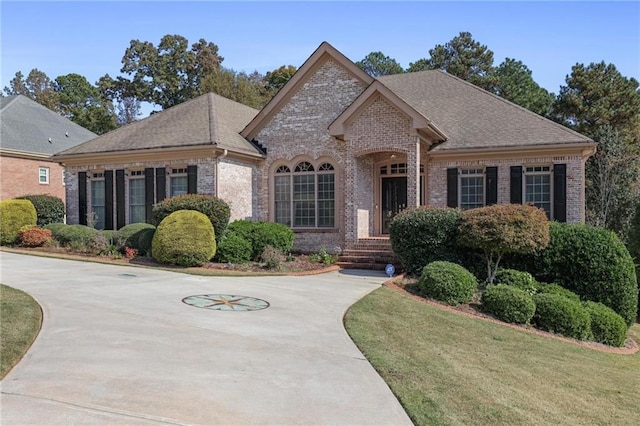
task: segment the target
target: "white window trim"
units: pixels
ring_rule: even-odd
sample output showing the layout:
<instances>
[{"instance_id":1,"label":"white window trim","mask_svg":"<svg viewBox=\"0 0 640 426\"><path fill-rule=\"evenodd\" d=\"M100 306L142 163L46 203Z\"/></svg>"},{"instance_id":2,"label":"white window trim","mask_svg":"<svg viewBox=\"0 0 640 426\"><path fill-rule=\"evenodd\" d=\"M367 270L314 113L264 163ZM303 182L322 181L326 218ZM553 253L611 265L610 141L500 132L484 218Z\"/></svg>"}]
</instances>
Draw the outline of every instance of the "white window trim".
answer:
<instances>
[{"instance_id":1,"label":"white window trim","mask_svg":"<svg viewBox=\"0 0 640 426\"><path fill-rule=\"evenodd\" d=\"M169 173L168 186L168 194L169 198L176 196L172 191L172 179L178 177L184 177L188 179L188 171L187 166L181 166L177 167L171 167L171 172ZM188 193L188 188L187 190L184 194ZM187 189L188 187L188 181L187 183ZM183 193L179 195L184 195Z\"/></svg>"},{"instance_id":2,"label":"white window trim","mask_svg":"<svg viewBox=\"0 0 640 426\"><path fill-rule=\"evenodd\" d=\"M463 178L480 177L482 178L482 206L474 207L477 208L486 206L486 167L470 167L468 168L458 168L458 208L462 209L462 184ZM476 171L475 173L463 174L463 171L471 172L472 171Z\"/></svg>"},{"instance_id":3,"label":"white window trim","mask_svg":"<svg viewBox=\"0 0 640 426\"><path fill-rule=\"evenodd\" d=\"M554 212L554 182L553 173L554 169L553 165L549 164L536 164L532 165L523 165L522 194L522 198L523 204L529 204L536 205L527 201L527 176L536 176L549 175L549 219L550 221L554 220L553 214ZM527 169L536 167L547 168L549 170L533 171L528 171Z\"/></svg>"},{"instance_id":4,"label":"white window trim","mask_svg":"<svg viewBox=\"0 0 640 426\"><path fill-rule=\"evenodd\" d=\"M45 185L49 185L50 181L50 168L48 167L41 166L40 168L39 166L39 171L38 178L39 184ZM45 172L44 176L46 181L42 181L41 178L43 177L42 174L43 170Z\"/></svg>"}]
</instances>

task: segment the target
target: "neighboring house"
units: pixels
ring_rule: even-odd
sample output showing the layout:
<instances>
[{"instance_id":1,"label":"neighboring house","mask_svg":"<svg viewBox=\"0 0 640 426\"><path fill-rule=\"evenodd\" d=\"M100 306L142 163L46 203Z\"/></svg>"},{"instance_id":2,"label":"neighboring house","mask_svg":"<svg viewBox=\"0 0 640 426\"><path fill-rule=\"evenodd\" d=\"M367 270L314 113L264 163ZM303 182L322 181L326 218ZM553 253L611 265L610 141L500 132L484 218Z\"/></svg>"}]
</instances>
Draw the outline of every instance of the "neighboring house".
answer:
<instances>
[{"instance_id":1,"label":"neighboring house","mask_svg":"<svg viewBox=\"0 0 640 426\"><path fill-rule=\"evenodd\" d=\"M0 97L0 201L26 195L46 194L65 199L64 168L51 158L52 154L95 138L97 135L43 106L23 95Z\"/></svg>"},{"instance_id":2,"label":"neighboring house","mask_svg":"<svg viewBox=\"0 0 640 426\"><path fill-rule=\"evenodd\" d=\"M56 155L67 165L73 185L67 187L71 216L82 222L84 211L107 206L105 224L109 228L148 218L153 202L170 195L173 176L182 176L187 191L217 195L231 203L234 218L244 217L287 224L295 230L297 250L315 250L324 245L331 250L356 248L360 242L388 235L390 219L402 209L423 205L471 208L497 203L532 203L544 209L552 220L575 222L584 221L584 164L595 151L595 143L586 137L443 72L429 71L372 78L329 44L323 43L262 111L258 112L210 93ZM126 187L134 175L140 181L138 196ZM146 206L146 214L134 214L135 206ZM71 199L77 210L71 214Z\"/></svg>"}]
</instances>

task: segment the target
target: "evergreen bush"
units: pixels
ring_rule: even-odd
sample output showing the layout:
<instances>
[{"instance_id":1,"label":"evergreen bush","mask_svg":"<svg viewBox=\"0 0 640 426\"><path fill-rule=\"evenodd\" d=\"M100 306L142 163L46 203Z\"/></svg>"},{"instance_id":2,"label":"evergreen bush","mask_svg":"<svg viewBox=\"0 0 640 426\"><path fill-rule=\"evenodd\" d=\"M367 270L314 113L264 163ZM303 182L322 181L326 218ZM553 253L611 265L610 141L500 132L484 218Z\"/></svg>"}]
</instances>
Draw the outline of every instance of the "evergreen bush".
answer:
<instances>
[{"instance_id":1,"label":"evergreen bush","mask_svg":"<svg viewBox=\"0 0 640 426\"><path fill-rule=\"evenodd\" d=\"M289 253L293 247L294 237L294 233L290 228L283 224L268 222L252 222L244 220L239 220L231 223L228 228L228 231L233 233L251 243L252 249L251 259L259 260L266 246L271 246L283 253Z\"/></svg>"},{"instance_id":2,"label":"evergreen bush","mask_svg":"<svg viewBox=\"0 0 640 426\"><path fill-rule=\"evenodd\" d=\"M63 200L57 197L51 195L43 194L41 195L28 195L17 198L20 199L26 199L32 202L36 210L37 216L37 226L42 227L51 223L59 223L64 221L65 211L65 206Z\"/></svg>"},{"instance_id":3,"label":"evergreen bush","mask_svg":"<svg viewBox=\"0 0 640 426\"><path fill-rule=\"evenodd\" d=\"M582 304L589 314L591 321L591 336L594 341L608 345L618 347L623 346L627 336L627 326L623 318L610 308L601 303L587 301Z\"/></svg>"},{"instance_id":4,"label":"evergreen bush","mask_svg":"<svg viewBox=\"0 0 640 426\"><path fill-rule=\"evenodd\" d=\"M136 249L141 255L147 252L140 246L145 234L157 228L155 226L147 223L133 223L124 226L118 230L119 239L122 241L120 249L127 247Z\"/></svg>"},{"instance_id":5,"label":"evergreen bush","mask_svg":"<svg viewBox=\"0 0 640 426\"><path fill-rule=\"evenodd\" d=\"M158 226L152 240L152 257L160 263L184 266L201 266L205 264L215 255L216 245L214 229L208 217L202 213L192 210L180 210L168 215Z\"/></svg>"},{"instance_id":6,"label":"evergreen bush","mask_svg":"<svg viewBox=\"0 0 640 426\"><path fill-rule=\"evenodd\" d=\"M100 231L84 225L75 224L73 225L68 225L52 230L54 239L56 239L62 246L73 246L77 248L85 248L89 247L94 238Z\"/></svg>"},{"instance_id":7,"label":"evergreen bush","mask_svg":"<svg viewBox=\"0 0 640 426\"><path fill-rule=\"evenodd\" d=\"M536 306L531 295L521 288L504 284L499 284L494 286L489 286L483 294L482 299L482 304L485 310L501 320L509 323L524 324L528 324L535 312Z\"/></svg>"},{"instance_id":8,"label":"evergreen bush","mask_svg":"<svg viewBox=\"0 0 640 426\"><path fill-rule=\"evenodd\" d=\"M474 295L477 290L477 281L474 275L460 265L451 262L443 261L435 261L428 264L424 267L418 283L418 287L423 294L436 300L452 305L456 305L472 301Z\"/></svg>"},{"instance_id":9,"label":"evergreen bush","mask_svg":"<svg viewBox=\"0 0 640 426\"><path fill-rule=\"evenodd\" d=\"M461 212L457 209L445 208L422 207L414 209L402 211L391 220L389 231L392 249L402 264L405 271L410 274L420 274L425 265L434 261L445 261L458 262L456 243L457 223Z\"/></svg>"},{"instance_id":10,"label":"evergreen bush","mask_svg":"<svg viewBox=\"0 0 640 426\"><path fill-rule=\"evenodd\" d=\"M218 246L217 253L217 257L220 262L226 262L240 264L249 262L252 257L252 247L251 243L233 232L227 232L227 234Z\"/></svg>"},{"instance_id":11,"label":"evergreen bush","mask_svg":"<svg viewBox=\"0 0 640 426\"><path fill-rule=\"evenodd\" d=\"M569 299L559 294L538 294L533 297L536 308L535 314L533 318L533 323L541 329L573 338L583 340L588 339L591 333L590 315L580 302Z\"/></svg>"},{"instance_id":12,"label":"evergreen bush","mask_svg":"<svg viewBox=\"0 0 640 426\"><path fill-rule=\"evenodd\" d=\"M20 232L19 237L20 245L24 247L38 247L42 246L46 244L52 240L52 234L51 230L42 228L35 226L28 226L22 228Z\"/></svg>"},{"instance_id":13,"label":"evergreen bush","mask_svg":"<svg viewBox=\"0 0 640 426\"><path fill-rule=\"evenodd\" d=\"M538 283L530 273L513 269L499 269L495 277L494 284L503 284L521 289L531 295L535 294L538 290Z\"/></svg>"},{"instance_id":14,"label":"evergreen bush","mask_svg":"<svg viewBox=\"0 0 640 426\"><path fill-rule=\"evenodd\" d=\"M37 222L37 216L36 211L32 203L28 200L8 200L0 201L0 244L4 245L13 244L18 241L20 229L26 226L35 226Z\"/></svg>"}]
</instances>

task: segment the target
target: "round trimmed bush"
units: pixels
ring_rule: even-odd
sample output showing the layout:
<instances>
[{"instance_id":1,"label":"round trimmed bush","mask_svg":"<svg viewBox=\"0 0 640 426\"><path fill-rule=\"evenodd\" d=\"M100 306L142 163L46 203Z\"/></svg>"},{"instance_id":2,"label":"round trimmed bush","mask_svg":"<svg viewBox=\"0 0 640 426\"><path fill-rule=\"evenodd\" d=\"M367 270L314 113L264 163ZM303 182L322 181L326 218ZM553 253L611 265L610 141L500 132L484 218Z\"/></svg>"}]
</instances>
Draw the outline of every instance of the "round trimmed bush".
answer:
<instances>
[{"instance_id":1,"label":"round trimmed bush","mask_svg":"<svg viewBox=\"0 0 640 426\"><path fill-rule=\"evenodd\" d=\"M43 227L43 228L51 230L53 234L54 239L55 237L56 232L63 228L67 226L67 224L63 223L51 223L44 226Z\"/></svg>"},{"instance_id":2,"label":"round trimmed bush","mask_svg":"<svg viewBox=\"0 0 640 426\"><path fill-rule=\"evenodd\" d=\"M28 200L5 200L0 202L0 245L12 244L18 241L20 229L26 226L35 226L37 222L37 216L36 211L32 203Z\"/></svg>"},{"instance_id":3,"label":"round trimmed bush","mask_svg":"<svg viewBox=\"0 0 640 426\"><path fill-rule=\"evenodd\" d=\"M254 222L243 220L239 220L231 223L228 228L228 232L232 232L251 243L252 251L251 258L256 261L260 260L262 254L267 246L271 246L282 253L288 253L292 250L295 235L289 227L283 224L268 222Z\"/></svg>"},{"instance_id":4,"label":"round trimmed bush","mask_svg":"<svg viewBox=\"0 0 640 426\"><path fill-rule=\"evenodd\" d=\"M140 245L140 241L143 234L149 230L154 230L157 228L155 226L147 223L133 223L124 226L118 230L119 237L123 243L122 244L127 247L133 248L139 251L141 250Z\"/></svg>"},{"instance_id":5,"label":"round trimmed bush","mask_svg":"<svg viewBox=\"0 0 640 426\"><path fill-rule=\"evenodd\" d=\"M459 209L423 207L404 211L394 217L391 221L389 230L392 249L402 264L406 272L412 274L419 274L424 266L433 261L449 261L454 262L458 261L456 246L457 223L460 215Z\"/></svg>"},{"instance_id":6,"label":"round trimmed bush","mask_svg":"<svg viewBox=\"0 0 640 426\"><path fill-rule=\"evenodd\" d=\"M66 225L55 230L52 230L54 239L55 239L62 245L69 245L88 246L94 239L95 235L99 233L100 231L84 225L75 224L73 225Z\"/></svg>"},{"instance_id":7,"label":"round trimmed bush","mask_svg":"<svg viewBox=\"0 0 640 426\"><path fill-rule=\"evenodd\" d=\"M22 228L19 235L20 245L24 247L38 247L42 246L51 241L52 237L52 233L51 230L42 228L35 226L28 226Z\"/></svg>"},{"instance_id":8,"label":"round trimmed bush","mask_svg":"<svg viewBox=\"0 0 640 426\"><path fill-rule=\"evenodd\" d=\"M206 215L194 210L182 210L169 214L158 226L152 240L152 257L160 263L184 266L201 266L205 264L215 255L216 247L214 228Z\"/></svg>"},{"instance_id":9,"label":"round trimmed bush","mask_svg":"<svg viewBox=\"0 0 640 426\"><path fill-rule=\"evenodd\" d=\"M114 246L119 249L121 249L123 245L122 238L121 240L120 235L118 231L114 230L102 230L100 232L110 246Z\"/></svg>"},{"instance_id":10,"label":"round trimmed bush","mask_svg":"<svg viewBox=\"0 0 640 426\"><path fill-rule=\"evenodd\" d=\"M196 194L184 194L164 200L153 206L153 224L157 226L162 220L175 211L184 210L194 210L202 213L208 217L214 229L216 237L216 242L219 242L224 235L230 219L230 206L223 200L212 195Z\"/></svg>"},{"instance_id":11,"label":"round trimmed bush","mask_svg":"<svg viewBox=\"0 0 640 426\"><path fill-rule=\"evenodd\" d=\"M499 269L495 276L494 283L497 284L502 284L518 288L526 292L531 296L537 292L538 284L534 277L530 273L513 269Z\"/></svg>"},{"instance_id":12,"label":"round trimmed bush","mask_svg":"<svg viewBox=\"0 0 640 426\"><path fill-rule=\"evenodd\" d=\"M65 207L63 200L58 197L45 194L39 195L28 195L17 198L20 199L26 199L32 202L36 210L37 216L37 225L42 227L51 223L58 223L64 221Z\"/></svg>"},{"instance_id":13,"label":"round trimmed bush","mask_svg":"<svg viewBox=\"0 0 640 426\"><path fill-rule=\"evenodd\" d=\"M623 346L626 339L628 330L625 322L623 318L610 308L601 303L588 301L583 303L583 305L589 314L591 321L591 332L593 340L607 345L619 347Z\"/></svg>"},{"instance_id":14,"label":"round trimmed bush","mask_svg":"<svg viewBox=\"0 0 640 426\"><path fill-rule=\"evenodd\" d=\"M147 228L143 229L137 233L138 237L137 242L137 249L139 255L151 255L152 247L152 241L156 231L155 227Z\"/></svg>"},{"instance_id":15,"label":"round trimmed bush","mask_svg":"<svg viewBox=\"0 0 640 426\"><path fill-rule=\"evenodd\" d=\"M218 246L217 253L218 260L222 262L239 263L237 264L245 263L251 260L252 254L252 247L251 243L238 235L234 233L228 233Z\"/></svg>"},{"instance_id":16,"label":"round trimmed bush","mask_svg":"<svg viewBox=\"0 0 640 426\"><path fill-rule=\"evenodd\" d=\"M538 294L533 297L536 308L535 314L533 318L533 323L538 327L542 329L569 337L582 340L589 338L591 332L590 327L590 315L580 302L570 299L558 294Z\"/></svg>"},{"instance_id":17,"label":"round trimmed bush","mask_svg":"<svg viewBox=\"0 0 640 426\"><path fill-rule=\"evenodd\" d=\"M579 295L583 299L600 302L610 307L624 318L628 327L635 322L638 304L638 285L634 263L627 249L614 232L601 228L578 224L552 223L550 229L551 243L540 255L540 280L548 282L555 282Z\"/></svg>"},{"instance_id":18,"label":"round trimmed bush","mask_svg":"<svg viewBox=\"0 0 640 426\"><path fill-rule=\"evenodd\" d=\"M451 262L443 261L434 261L424 267L418 283L418 287L423 294L434 299L451 305L455 305L472 301L474 295L477 290L477 281L474 275L460 265Z\"/></svg>"},{"instance_id":19,"label":"round trimmed bush","mask_svg":"<svg viewBox=\"0 0 640 426\"><path fill-rule=\"evenodd\" d=\"M546 283L539 283L537 286L537 294L557 294L572 300L580 302L580 297L573 292L555 283L548 284Z\"/></svg>"},{"instance_id":20,"label":"round trimmed bush","mask_svg":"<svg viewBox=\"0 0 640 426\"><path fill-rule=\"evenodd\" d=\"M499 285L489 286L482 296L482 303L485 310L501 320L509 323L526 324L531 320L536 310L536 306L530 294L520 288L503 284L497 284Z\"/></svg>"}]
</instances>

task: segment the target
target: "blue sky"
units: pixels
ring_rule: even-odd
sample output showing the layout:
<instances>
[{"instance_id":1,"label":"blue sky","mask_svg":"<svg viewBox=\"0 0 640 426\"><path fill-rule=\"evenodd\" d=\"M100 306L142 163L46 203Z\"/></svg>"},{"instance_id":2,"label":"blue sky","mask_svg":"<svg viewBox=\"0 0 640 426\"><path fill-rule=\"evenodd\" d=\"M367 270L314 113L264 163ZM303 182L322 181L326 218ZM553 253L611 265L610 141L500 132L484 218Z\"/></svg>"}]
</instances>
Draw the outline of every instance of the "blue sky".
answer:
<instances>
[{"instance_id":1,"label":"blue sky","mask_svg":"<svg viewBox=\"0 0 640 426\"><path fill-rule=\"evenodd\" d=\"M508 56L522 61L533 71L533 77L542 86L556 94L575 63L605 62L615 64L623 75L640 79L640 2L489 2L477 1L455 2L310 2L171 2L167 1L121 2L68 1L64 2L16 2L3 0L0 4L1 42L1 81L3 89L18 70L26 75L33 67L42 70L51 78L70 73L79 73L94 83L104 74L119 75L122 57L131 40L149 41L157 45L164 34L180 34L192 43L201 38L217 44L224 59L223 66L237 70L266 72L283 65L300 66L322 41L327 41L355 62L373 51L380 51L396 60L404 67L428 55L428 50L439 44L444 44L462 31L470 31L476 40L486 45L494 52L496 66Z\"/></svg>"}]
</instances>

